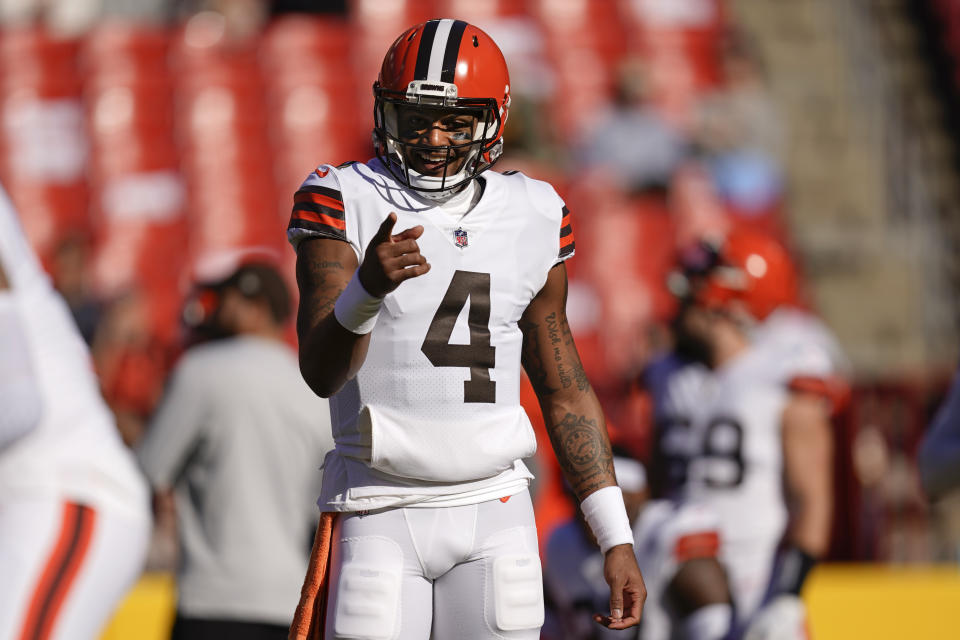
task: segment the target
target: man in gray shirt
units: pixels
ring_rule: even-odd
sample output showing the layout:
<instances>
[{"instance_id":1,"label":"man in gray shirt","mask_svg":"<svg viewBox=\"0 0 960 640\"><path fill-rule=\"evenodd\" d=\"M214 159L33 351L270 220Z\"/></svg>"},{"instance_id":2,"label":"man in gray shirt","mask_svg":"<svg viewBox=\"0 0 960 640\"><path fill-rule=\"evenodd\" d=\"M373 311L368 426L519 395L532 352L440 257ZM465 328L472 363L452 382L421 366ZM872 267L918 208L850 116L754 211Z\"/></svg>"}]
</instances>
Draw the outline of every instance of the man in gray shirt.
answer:
<instances>
[{"instance_id":1,"label":"man in gray shirt","mask_svg":"<svg viewBox=\"0 0 960 640\"><path fill-rule=\"evenodd\" d=\"M176 640L191 640L195 638L285 639L308 562L312 533L317 519L321 461L333 445L327 401L313 394L302 379L295 353L283 342L283 330L291 308L288 290L277 270L264 264L247 264L212 289L218 302L213 321L229 336L189 348L175 368L164 397L137 452L141 466L157 491L174 490L180 540L177 614L172 637Z\"/></svg>"}]
</instances>

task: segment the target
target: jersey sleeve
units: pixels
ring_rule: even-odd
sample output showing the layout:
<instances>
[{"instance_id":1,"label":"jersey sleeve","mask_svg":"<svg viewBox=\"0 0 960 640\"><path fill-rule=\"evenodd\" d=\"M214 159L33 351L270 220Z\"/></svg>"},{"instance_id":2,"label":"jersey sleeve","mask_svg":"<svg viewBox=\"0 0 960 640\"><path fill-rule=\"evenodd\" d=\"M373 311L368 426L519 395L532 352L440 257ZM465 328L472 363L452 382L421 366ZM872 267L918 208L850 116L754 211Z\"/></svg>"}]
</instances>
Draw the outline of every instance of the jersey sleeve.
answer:
<instances>
[{"instance_id":1,"label":"jersey sleeve","mask_svg":"<svg viewBox=\"0 0 960 640\"><path fill-rule=\"evenodd\" d=\"M837 370L829 352L821 345L814 343L794 344L785 355L784 362L783 380L789 392L811 394L820 396L829 401L833 411L838 411L846 402L849 392L849 387L843 377Z\"/></svg>"},{"instance_id":2,"label":"jersey sleeve","mask_svg":"<svg viewBox=\"0 0 960 640\"><path fill-rule=\"evenodd\" d=\"M562 217L560 225L558 262L566 260L575 254L575 246L574 233L571 220L571 215L567 207L563 204L562 209Z\"/></svg>"},{"instance_id":3,"label":"jersey sleeve","mask_svg":"<svg viewBox=\"0 0 960 640\"><path fill-rule=\"evenodd\" d=\"M327 165L322 165L307 177L294 196L294 202L287 232L288 240L296 249L305 238L321 237L347 241L345 210L341 189L336 173L336 169Z\"/></svg>"}]
</instances>

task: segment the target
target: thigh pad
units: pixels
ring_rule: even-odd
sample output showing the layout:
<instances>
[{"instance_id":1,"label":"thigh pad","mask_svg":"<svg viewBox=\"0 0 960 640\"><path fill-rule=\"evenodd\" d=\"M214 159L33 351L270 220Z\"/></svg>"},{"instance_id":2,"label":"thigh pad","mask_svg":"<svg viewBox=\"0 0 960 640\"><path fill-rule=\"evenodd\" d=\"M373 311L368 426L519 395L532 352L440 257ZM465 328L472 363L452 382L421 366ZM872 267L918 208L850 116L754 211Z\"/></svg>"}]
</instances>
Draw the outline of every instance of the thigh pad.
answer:
<instances>
[{"instance_id":1,"label":"thigh pad","mask_svg":"<svg viewBox=\"0 0 960 640\"><path fill-rule=\"evenodd\" d=\"M334 622L334 634L339 638L362 638L372 640L388 640L395 635L400 617L400 606L403 554L401 547L393 540L378 535L343 539L342 544L343 561L337 584L337 595Z\"/></svg>"},{"instance_id":2,"label":"thigh pad","mask_svg":"<svg viewBox=\"0 0 960 640\"><path fill-rule=\"evenodd\" d=\"M493 564L493 591L496 622L498 629L502 631L509 631L538 628L544 623L543 587L539 555L531 553L517 553L497 557Z\"/></svg>"}]
</instances>

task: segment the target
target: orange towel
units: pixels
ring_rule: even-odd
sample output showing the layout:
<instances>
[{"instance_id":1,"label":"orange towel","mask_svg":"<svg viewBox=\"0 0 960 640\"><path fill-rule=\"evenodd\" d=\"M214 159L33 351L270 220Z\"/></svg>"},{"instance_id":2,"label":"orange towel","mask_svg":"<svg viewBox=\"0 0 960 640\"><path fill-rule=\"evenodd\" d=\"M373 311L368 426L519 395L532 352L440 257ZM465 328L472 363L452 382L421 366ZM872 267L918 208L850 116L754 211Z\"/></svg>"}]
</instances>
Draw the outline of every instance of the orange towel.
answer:
<instances>
[{"instance_id":1,"label":"orange towel","mask_svg":"<svg viewBox=\"0 0 960 640\"><path fill-rule=\"evenodd\" d=\"M324 633L326 606L329 585L328 581L334 522L336 513L330 512L322 512L311 554L309 565L301 591L301 595L287 640L322 640Z\"/></svg>"}]
</instances>

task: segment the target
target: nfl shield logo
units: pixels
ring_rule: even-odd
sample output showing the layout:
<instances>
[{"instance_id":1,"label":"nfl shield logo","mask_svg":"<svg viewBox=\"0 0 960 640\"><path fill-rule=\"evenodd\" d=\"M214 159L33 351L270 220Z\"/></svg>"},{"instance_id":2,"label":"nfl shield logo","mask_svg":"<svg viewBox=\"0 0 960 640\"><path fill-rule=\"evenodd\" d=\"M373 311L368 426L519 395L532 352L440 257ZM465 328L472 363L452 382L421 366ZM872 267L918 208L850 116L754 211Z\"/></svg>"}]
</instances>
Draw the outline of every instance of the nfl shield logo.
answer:
<instances>
[{"instance_id":1,"label":"nfl shield logo","mask_svg":"<svg viewBox=\"0 0 960 640\"><path fill-rule=\"evenodd\" d=\"M468 240L467 233L463 228L459 228L454 231L455 244L458 248L464 248L468 246Z\"/></svg>"}]
</instances>

